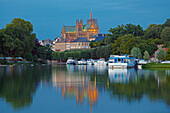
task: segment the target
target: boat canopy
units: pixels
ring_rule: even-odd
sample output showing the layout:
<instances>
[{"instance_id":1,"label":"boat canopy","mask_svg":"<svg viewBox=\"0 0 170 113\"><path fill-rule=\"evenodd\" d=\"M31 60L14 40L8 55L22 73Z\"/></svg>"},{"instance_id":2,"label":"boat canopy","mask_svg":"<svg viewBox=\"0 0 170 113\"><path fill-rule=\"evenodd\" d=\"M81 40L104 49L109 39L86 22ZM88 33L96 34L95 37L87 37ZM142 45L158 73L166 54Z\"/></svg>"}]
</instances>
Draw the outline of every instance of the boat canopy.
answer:
<instances>
[{"instance_id":1,"label":"boat canopy","mask_svg":"<svg viewBox=\"0 0 170 113\"><path fill-rule=\"evenodd\" d=\"M124 56L114 55L110 55L109 59L136 59L134 57L129 55L130 56L126 55Z\"/></svg>"}]
</instances>

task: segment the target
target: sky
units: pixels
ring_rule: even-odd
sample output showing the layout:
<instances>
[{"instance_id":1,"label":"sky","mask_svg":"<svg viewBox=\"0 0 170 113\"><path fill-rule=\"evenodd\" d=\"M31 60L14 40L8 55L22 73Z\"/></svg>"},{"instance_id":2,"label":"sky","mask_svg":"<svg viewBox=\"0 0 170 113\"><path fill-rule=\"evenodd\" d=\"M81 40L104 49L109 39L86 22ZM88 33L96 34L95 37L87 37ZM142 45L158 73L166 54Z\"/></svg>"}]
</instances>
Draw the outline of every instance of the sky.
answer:
<instances>
[{"instance_id":1,"label":"sky","mask_svg":"<svg viewBox=\"0 0 170 113\"><path fill-rule=\"evenodd\" d=\"M58 36L60 36L63 25L71 26L75 26L76 22L76 19L83 19L84 24L86 24L86 20L90 18L90 14L91 8L93 13L93 17L98 19L99 29L99 33L108 33L108 30L117 26L118 25L126 24L130 23L135 24L139 24L145 29L151 24L160 24L165 23L166 19L170 18L170 0L0 0L0 29L5 28L6 24L8 24L15 18L21 18L25 20L29 21L33 24L34 32L39 40L46 39L48 38L52 40Z\"/></svg>"}]
</instances>

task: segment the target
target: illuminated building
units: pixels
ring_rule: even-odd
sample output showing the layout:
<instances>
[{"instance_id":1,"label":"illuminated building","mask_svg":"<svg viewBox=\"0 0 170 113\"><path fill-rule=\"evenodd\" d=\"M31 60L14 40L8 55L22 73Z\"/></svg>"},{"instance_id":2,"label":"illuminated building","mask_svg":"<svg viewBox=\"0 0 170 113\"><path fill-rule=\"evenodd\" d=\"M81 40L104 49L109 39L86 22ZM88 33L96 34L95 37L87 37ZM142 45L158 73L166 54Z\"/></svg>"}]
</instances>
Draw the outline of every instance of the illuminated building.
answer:
<instances>
[{"instance_id":1,"label":"illuminated building","mask_svg":"<svg viewBox=\"0 0 170 113\"><path fill-rule=\"evenodd\" d=\"M53 45L53 51L63 51L68 50L83 49L90 49L89 43L90 43L89 39L88 41L87 38L82 37L78 37L77 39L71 41L70 39L59 38L58 41L56 41Z\"/></svg>"},{"instance_id":2,"label":"illuminated building","mask_svg":"<svg viewBox=\"0 0 170 113\"><path fill-rule=\"evenodd\" d=\"M76 26L64 26L64 24L61 32L61 38L70 39L75 39L79 37L84 37L88 39L89 41L90 39L91 38L96 35L99 34L99 27L97 21L97 19L93 19L92 16L92 10L90 14L90 19L87 19L87 22L84 26L83 24L83 20L81 19L79 20L78 18L76 21Z\"/></svg>"}]
</instances>

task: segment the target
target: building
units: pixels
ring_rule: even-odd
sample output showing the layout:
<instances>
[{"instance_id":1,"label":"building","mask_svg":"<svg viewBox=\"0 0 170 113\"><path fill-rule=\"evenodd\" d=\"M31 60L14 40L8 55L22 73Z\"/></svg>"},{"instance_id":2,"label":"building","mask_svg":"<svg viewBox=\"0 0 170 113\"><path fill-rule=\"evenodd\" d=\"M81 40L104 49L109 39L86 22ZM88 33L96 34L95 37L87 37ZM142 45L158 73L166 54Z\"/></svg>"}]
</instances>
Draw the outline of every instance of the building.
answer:
<instances>
[{"instance_id":1,"label":"building","mask_svg":"<svg viewBox=\"0 0 170 113\"><path fill-rule=\"evenodd\" d=\"M89 43L91 42L88 40L86 39L88 38L80 37L76 39L72 41L71 40L70 47L71 50L78 49L90 49Z\"/></svg>"},{"instance_id":2,"label":"building","mask_svg":"<svg viewBox=\"0 0 170 113\"><path fill-rule=\"evenodd\" d=\"M98 34L94 36L93 36L90 41L94 40L95 42L98 41L102 40L106 38L107 38L106 34Z\"/></svg>"},{"instance_id":3,"label":"building","mask_svg":"<svg viewBox=\"0 0 170 113\"><path fill-rule=\"evenodd\" d=\"M54 42L53 41L49 39L44 39L46 40L41 40L39 41L40 45L44 46L49 45L50 45Z\"/></svg>"},{"instance_id":4,"label":"building","mask_svg":"<svg viewBox=\"0 0 170 113\"><path fill-rule=\"evenodd\" d=\"M53 51L65 51L66 49L66 44L68 41L68 39L61 38L57 38L55 41L55 43L53 45Z\"/></svg>"},{"instance_id":5,"label":"building","mask_svg":"<svg viewBox=\"0 0 170 113\"><path fill-rule=\"evenodd\" d=\"M163 48L164 44L159 44L157 45L158 49L158 51L157 49L153 55L151 55L150 60L153 61L158 61L157 57L156 59L156 54L159 53L159 49L165 49L163 50L168 51L168 48Z\"/></svg>"},{"instance_id":6,"label":"building","mask_svg":"<svg viewBox=\"0 0 170 113\"><path fill-rule=\"evenodd\" d=\"M77 39L79 37L84 37L88 39L88 40L99 33L99 27L97 21L97 19L93 19L92 14L92 10L90 14L90 19L87 19L87 22L84 26L83 24L83 20L81 19L82 20L77 19L76 22L76 26L64 26L64 24L61 32L61 38L70 39Z\"/></svg>"},{"instance_id":7,"label":"building","mask_svg":"<svg viewBox=\"0 0 170 113\"><path fill-rule=\"evenodd\" d=\"M78 39L72 40L73 39L60 38L56 39L55 43L53 45L53 51L63 51L68 50L83 49L90 49L89 43L90 43L89 39L88 41L87 38L81 37L76 38Z\"/></svg>"}]
</instances>

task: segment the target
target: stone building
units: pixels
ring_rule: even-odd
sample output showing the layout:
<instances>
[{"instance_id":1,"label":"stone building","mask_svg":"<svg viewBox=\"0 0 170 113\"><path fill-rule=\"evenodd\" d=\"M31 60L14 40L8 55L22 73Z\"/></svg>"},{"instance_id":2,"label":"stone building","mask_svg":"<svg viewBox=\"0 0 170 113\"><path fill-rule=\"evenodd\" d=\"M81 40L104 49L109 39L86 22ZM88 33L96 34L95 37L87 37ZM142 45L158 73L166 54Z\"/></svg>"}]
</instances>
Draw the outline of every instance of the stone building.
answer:
<instances>
[{"instance_id":1,"label":"stone building","mask_svg":"<svg viewBox=\"0 0 170 113\"><path fill-rule=\"evenodd\" d=\"M90 46L89 45L90 41L83 37L80 37L74 40L62 38L60 38L57 40L56 41L54 45L53 43L53 51L63 51L68 50L83 49L90 49Z\"/></svg>"},{"instance_id":2,"label":"stone building","mask_svg":"<svg viewBox=\"0 0 170 113\"><path fill-rule=\"evenodd\" d=\"M86 39L88 38L80 37L76 39L72 41L71 40L70 47L71 50L78 49L90 49L89 43L91 42L88 40Z\"/></svg>"},{"instance_id":3,"label":"stone building","mask_svg":"<svg viewBox=\"0 0 170 113\"><path fill-rule=\"evenodd\" d=\"M57 37L55 40L55 43L53 43L53 51L65 51L66 49L66 44L68 41L68 39L61 38Z\"/></svg>"},{"instance_id":4,"label":"stone building","mask_svg":"<svg viewBox=\"0 0 170 113\"><path fill-rule=\"evenodd\" d=\"M84 26L83 24L83 20L81 19L82 20L77 19L76 22L76 26L64 26L64 24L61 32L61 38L70 39L75 39L79 37L84 37L88 39L88 40L99 33L99 27L97 21L97 19L93 19L92 14L92 10L90 14L90 19L87 19L87 22Z\"/></svg>"}]
</instances>

